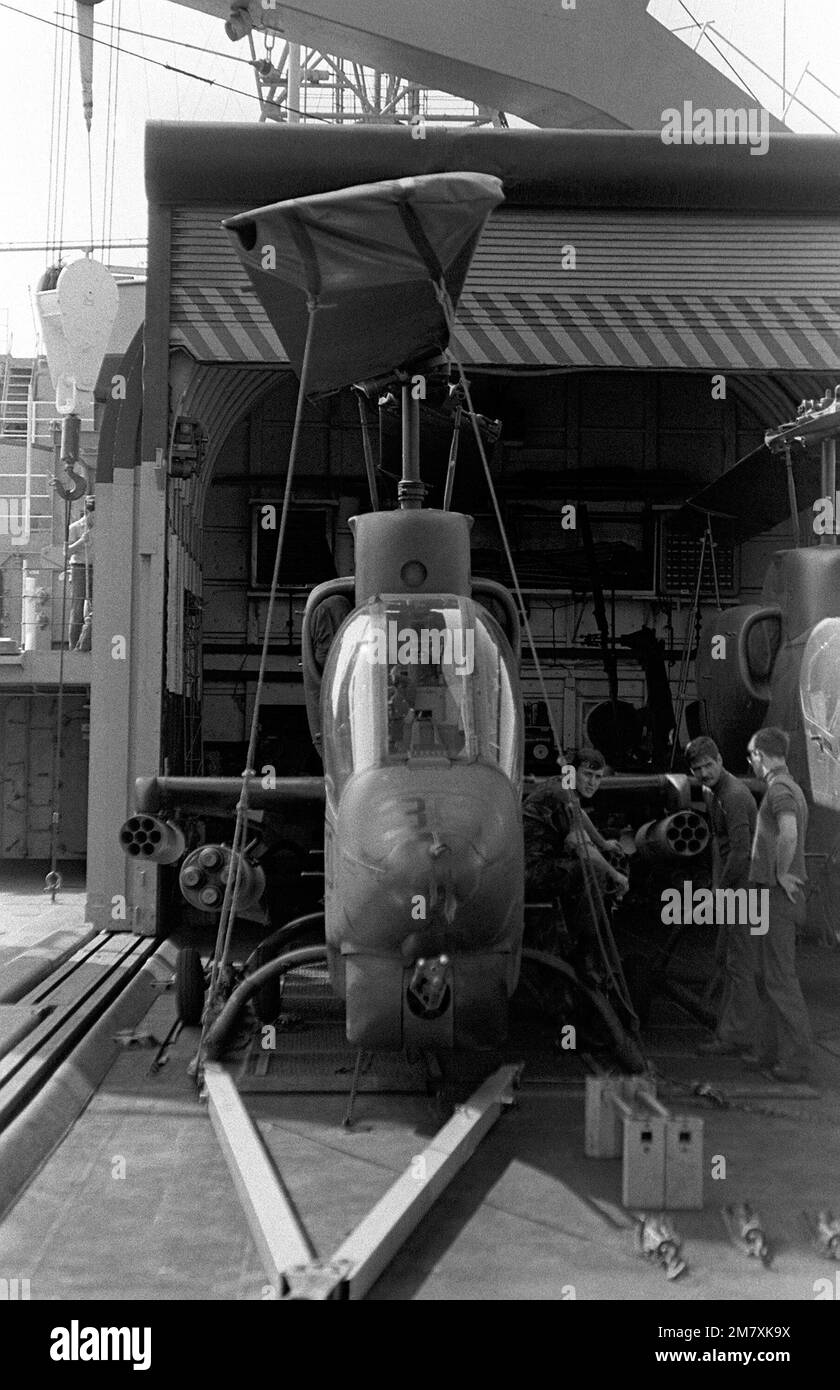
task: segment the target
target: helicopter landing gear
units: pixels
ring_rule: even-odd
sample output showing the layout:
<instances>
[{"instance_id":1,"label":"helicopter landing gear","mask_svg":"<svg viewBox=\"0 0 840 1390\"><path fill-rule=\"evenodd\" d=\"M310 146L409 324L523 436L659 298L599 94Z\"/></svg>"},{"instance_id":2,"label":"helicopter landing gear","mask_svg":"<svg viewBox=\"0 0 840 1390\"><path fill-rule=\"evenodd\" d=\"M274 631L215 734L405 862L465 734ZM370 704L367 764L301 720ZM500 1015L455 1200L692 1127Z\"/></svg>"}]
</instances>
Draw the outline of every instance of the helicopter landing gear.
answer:
<instances>
[{"instance_id":1,"label":"helicopter landing gear","mask_svg":"<svg viewBox=\"0 0 840 1390\"><path fill-rule=\"evenodd\" d=\"M282 982L279 976L274 975L256 990L252 1002L257 1018L261 1024L269 1025L274 1023L280 1013L282 998ZM257 950L255 957L255 964L257 968L269 963L280 952L273 952L263 944Z\"/></svg>"},{"instance_id":2,"label":"helicopter landing gear","mask_svg":"<svg viewBox=\"0 0 840 1390\"><path fill-rule=\"evenodd\" d=\"M179 949L176 961L175 991L178 1017L185 1026L200 1026L202 1019L205 996L205 975L199 951L191 947Z\"/></svg>"},{"instance_id":3,"label":"helicopter landing gear","mask_svg":"<svg viewBox=\"0 0 840 1390\"><path fill-rule=\"evenodd\" d=\"M325 939L324 912L315 912L293 919L273 933L258 946L246 963L244 972L246 976L292 949L323 946ZM274 974L254 992L252 1003L260 1024L273 1024L281 1011L283 987L282 976Z\"/></svg>"}]
</instances>

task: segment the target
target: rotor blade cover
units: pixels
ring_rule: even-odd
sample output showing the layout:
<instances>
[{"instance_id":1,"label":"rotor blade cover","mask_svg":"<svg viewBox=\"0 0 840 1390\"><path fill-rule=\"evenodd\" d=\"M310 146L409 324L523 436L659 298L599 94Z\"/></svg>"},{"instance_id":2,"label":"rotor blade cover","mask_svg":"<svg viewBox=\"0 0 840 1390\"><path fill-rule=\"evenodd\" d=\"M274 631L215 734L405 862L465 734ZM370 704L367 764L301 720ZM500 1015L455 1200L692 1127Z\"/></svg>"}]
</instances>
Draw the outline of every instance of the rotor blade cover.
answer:
<instances>
[{"instance_id":1,"label":"rotor blade cover","mask_svg":"<svg viewBox=\"0 0 840 1390\"><path fill-rule=\"evenodd\" d=\"M442 352L451 333L436 289L442 279L454 309L486 218L503 199L501 180L489 175L456 172L385 181L278 203L230 218L223 222L253 286L297 374L301 373L310 299L317 303L306 389L315 395L412 365Z\"/></svg>"},{"instance_id":2,"label":"rotor blade cover","mask_svg":"<svg viewBox=\"0 0 840 1390\"><path fill-rule=\"evenodd\" d=\"M733 528L741 540L756 536L786 520L790 514L786 464L782 455L773 453L764 445L760 445L712 482L690 497L672 520L674 529L703 531L706 514L734 523ZM820 451L806 451L796 443L792 453L794 476L800 509L810 506L812 498L818 495L820 486ZM720 539L725 532L715 523L715 533Z\"/></svg>"}]
</instances>

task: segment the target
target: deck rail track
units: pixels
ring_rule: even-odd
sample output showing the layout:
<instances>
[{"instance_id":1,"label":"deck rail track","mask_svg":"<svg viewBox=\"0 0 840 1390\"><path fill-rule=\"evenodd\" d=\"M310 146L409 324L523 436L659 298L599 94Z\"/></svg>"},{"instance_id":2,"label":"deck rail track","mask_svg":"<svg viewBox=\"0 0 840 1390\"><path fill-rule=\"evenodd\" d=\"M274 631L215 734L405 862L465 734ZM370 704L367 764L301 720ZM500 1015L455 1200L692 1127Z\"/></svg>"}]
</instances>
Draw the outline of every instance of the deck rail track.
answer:
<instances>
[{"instance_id":1,"label":"deck rail track","mask_svg":"<svg viewBox=\"0 0 840 1390\"><path fill-rule=\"evenodd\" d=\"M105 1011L129 984L159 944L152 938L139 938L127 934L103 932L86 944L52 974L19 1000L17 1007L32 1009L32 1027L0 1059L0 1132L15 1117L96 1023Z\"/></svg>"}]
</instances>

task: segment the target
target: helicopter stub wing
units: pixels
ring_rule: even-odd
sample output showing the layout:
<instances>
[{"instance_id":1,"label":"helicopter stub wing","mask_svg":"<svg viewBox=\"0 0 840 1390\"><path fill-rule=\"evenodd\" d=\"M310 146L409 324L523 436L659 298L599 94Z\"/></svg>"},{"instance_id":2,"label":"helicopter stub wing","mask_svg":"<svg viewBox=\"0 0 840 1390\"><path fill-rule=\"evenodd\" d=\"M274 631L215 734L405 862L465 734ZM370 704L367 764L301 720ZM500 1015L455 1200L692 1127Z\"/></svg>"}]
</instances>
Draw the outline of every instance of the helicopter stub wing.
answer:
<instances>
[{"instance_id":1,"label":"helicopter stub wing","mask_svg":"<svg viewBox=\"0 0 840 1390\"><path fill-rule=\"evenodd\" d=\"M165 806L176 804L192 813L228 813L234 810L242 790L242 779L238 777L207 777L154 776L137 778L134 790L137 814L154 815ZM295 807L321 810L325 801L324 778L319 776L282 776L267 778L257 775L249 782L248 803L252 811Z\"/></svg>"},{"instance_id":2,"label":"helicopter stub wing","mask_svg":"<svg viewBox=\"0 0 840 1390\"><path fill-rule=\"evenodd\" d=\"M310 303L317 304L306 384L308 395L331 391L354 382L381 376L440 354L448 344L450 329L436 289L442 280L454 309L457 304L473 253L488 215L503 198L501 181L493 176L473 173L447 173L384 181L282 202L229 218L223 224L297 374L301 375Z\"/></svg>"}]
</instances>

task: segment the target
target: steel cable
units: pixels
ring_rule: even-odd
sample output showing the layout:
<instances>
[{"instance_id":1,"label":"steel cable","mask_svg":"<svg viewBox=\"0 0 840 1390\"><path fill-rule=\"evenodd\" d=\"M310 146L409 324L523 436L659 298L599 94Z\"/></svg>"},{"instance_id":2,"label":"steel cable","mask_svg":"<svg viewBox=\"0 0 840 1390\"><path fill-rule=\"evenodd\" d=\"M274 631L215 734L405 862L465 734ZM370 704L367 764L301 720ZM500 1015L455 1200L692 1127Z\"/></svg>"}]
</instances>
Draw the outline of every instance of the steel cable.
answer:
<instances>
[{"instance_id":1,"label":"steel cable","mask_svg":"<svg viewBox=\"0 0 840 1390\"><path fill-rule=\"evenodd\" d=\"M199 1053L201 1058L224 971L228 963L236 905L238 901L244 858L243 847L247 826L248 797L250 780L253 776L260 708L260 699L265 680L271 631L300 437L314 330L319 304L311 295L307 300L308 321L279 528L252 714L246 763L242 776L242 788L236 810L236 818L231 853L231 870L226 883L216 941L207 1003L205 1007Z\"/></svg>"},{"instance_id":2,"label":"steel cable","mask_svg":"<svg viewBox=\"0 0 840 1390\"><path fill-rule=\"evenodd\" d=\"M455 312L445 283L442 278L434 287L445 316L450 336L450 344L447 354L457 370L472 425L505 555L512 580L528 645L536 672L540 691L545 704L555 745L564 761L566 757L554 712L549 699L543 671L536 648L516 567L499 504L464 367L451 345L455 332ZM561 788L561 794L570 812L573 830L580 854L586 898L598 945L608 976L621 1002L638 1028L638 1019L629 996L612 934L599 879L586 863L586 837L578 802L565 788Z\"/></svg>"}]
</instances>

